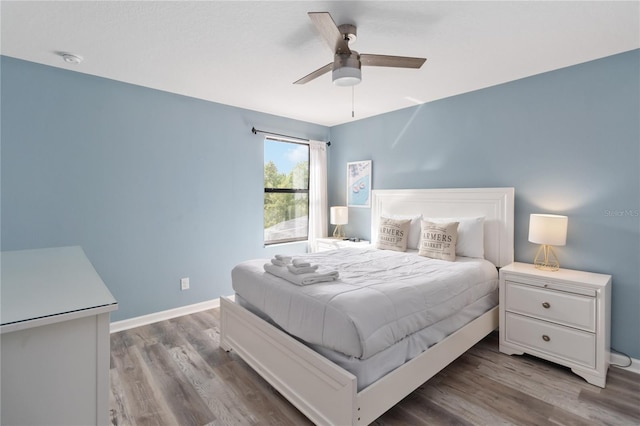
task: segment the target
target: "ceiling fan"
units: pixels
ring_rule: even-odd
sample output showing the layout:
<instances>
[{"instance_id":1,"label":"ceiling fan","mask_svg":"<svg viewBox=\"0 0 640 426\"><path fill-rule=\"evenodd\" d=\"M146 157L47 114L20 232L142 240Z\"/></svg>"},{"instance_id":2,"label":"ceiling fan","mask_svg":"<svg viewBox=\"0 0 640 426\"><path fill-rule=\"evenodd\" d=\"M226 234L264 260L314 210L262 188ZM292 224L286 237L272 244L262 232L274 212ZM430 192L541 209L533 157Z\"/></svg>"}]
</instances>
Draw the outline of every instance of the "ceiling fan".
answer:
<instances>
[{"instance_id":1,"label":"ceiling fan","mask_svg":"<svg viewBox=\"0 0 640 426\"><path fill-rule=\"evenodd\" d=\"M309 12L308 14L316 28L334 53L334 61L316 70L302 78L294 82L294 84L304 84L332 70L332 79L335 84L341 86L352 86L361 82L361 66L375 66L419 69L427 59L421 58L367 54L361 54L349 48L349 44L353 43L356 39L357 30L355 26L348 24L337 26L328 12Z\"/></svg>"}]
</instances>

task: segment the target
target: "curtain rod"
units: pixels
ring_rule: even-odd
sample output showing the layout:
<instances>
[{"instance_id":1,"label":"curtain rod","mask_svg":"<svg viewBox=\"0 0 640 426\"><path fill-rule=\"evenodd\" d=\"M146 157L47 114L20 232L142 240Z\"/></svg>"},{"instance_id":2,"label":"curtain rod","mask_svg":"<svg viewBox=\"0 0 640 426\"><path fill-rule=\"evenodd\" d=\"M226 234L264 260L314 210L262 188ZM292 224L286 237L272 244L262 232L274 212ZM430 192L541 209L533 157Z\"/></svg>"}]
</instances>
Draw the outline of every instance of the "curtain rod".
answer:
<instances>
[{"instance_id":1,"label":"curtain rod","mask_svg":"<svg viewBox=\"0 0 640 426\"><path fill-rule=\"evenodd\" d=\"M281 134L270 132L265 131L257 129L254 127L252 127L251 132L254 134L260 133L273 136L277 136L308 142L311 141L308 139L292 136ZM329 146L331 145L331 141L327 141L326 143L328 147Z\"/></svg>"}]
</instances>

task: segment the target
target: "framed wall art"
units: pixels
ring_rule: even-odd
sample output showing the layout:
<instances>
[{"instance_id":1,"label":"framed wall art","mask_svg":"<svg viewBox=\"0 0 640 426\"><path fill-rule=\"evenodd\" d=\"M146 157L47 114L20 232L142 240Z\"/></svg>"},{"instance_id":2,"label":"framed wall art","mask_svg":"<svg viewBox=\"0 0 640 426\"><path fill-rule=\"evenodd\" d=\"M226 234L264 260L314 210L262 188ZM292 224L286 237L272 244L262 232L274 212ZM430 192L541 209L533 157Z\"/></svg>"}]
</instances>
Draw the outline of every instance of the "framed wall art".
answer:
<instances>
[{"instance_id":1,"label":"framed wall art","mask_svg":"<svg viewBox=\"0 0 640 426\"><path fill-rule=\"evenodd\" d=\"M347 162L347 207L362 207L369 208L371 204L371 184L372 162L369 160L365 161Z\"/></svg>"}]
</instances>

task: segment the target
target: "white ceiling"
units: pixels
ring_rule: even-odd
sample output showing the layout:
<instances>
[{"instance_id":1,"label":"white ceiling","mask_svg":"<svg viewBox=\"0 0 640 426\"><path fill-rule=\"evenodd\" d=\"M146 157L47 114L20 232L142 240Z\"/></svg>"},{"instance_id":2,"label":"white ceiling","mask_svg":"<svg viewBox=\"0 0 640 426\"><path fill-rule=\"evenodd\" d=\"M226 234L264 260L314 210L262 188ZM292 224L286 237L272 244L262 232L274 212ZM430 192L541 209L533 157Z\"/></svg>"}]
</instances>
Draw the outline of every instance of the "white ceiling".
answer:
<instances>
[{"instance_id":1,"label":"white ceiling","mask_svg":"<svg viewBox=\"0 0 640 426\"><path fill-rule=\"evenodd\" d=\"M317 33L307 15L308 11L329 11L338 25L350 22L358 27L358 40L352 48L362 53L428 57L421 70L363 67L361 84L355 87L355 120L471 91L630 50L640 48L640 2L598 1L494 1L334 1L140 1L75 2L57 1L1 1L1 25L1 53L8 56L207 100L329 126L351 121L352 89L332 86L330 72L306 85L292 85L293 81L332 61L332 53ZM79 65L66 64L56 52L71 52L85 57Z\"/></svg>"}]
</instances>

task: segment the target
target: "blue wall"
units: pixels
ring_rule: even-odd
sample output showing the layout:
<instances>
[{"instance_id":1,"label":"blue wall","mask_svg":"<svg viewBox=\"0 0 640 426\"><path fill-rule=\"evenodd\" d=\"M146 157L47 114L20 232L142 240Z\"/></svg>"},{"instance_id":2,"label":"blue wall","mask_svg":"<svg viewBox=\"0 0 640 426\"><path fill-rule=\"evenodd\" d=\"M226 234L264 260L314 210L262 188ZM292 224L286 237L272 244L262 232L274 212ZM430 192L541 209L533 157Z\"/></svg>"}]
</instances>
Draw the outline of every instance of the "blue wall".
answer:
<instances>
[{"instance_id":1,"label":"blue wall","mask_svg":"<svg viewBox=\"0 0 640 426\"><path fill-rule=\"evenodd\" d=\"M186 97L1 56L1 128L2 250L80 245L119 303L119 310L112 315L112 320L125 319L207 300L231 293L230 272L233 265L249 258L271 256L263 246L263 137L250 132L251 127L327 141L328 128ZM190 277L190 291L179 291L180 277ZM306 244L281 249L305 251Z\"/></svg>"},{"instance_id":2,"label":"blue wall","mask_svg":"<svg viewBox=\"0 0 640 426\"><path fill-rule=\"evenodd\" d=\"M568 245L557 249L563 267L613 274L613 346L640 359L640 218L635 214L640 208L640 51L635 51L339 126L328 128L8 58L1 56L1 250L73 245L81 245L121 306L112 319L124 319L211 299L231 292L229 270L243 259L273 255L273 251L262 247L262 137L250 134L251 126L318 139L333 141L329 153L329 204L344 204L346 161L373 159L373 188L512 186L516 187L516 261L531 262L537 247L527 241L528 215L537 211L569 215ZM349 235L369 237L369 209L350 209ZM179 278L190 276L192 290L180 292ZM276 250L302 253L304 245L290 245Z\"/></svg>"},{"instance_id":3,"label":"blue wall","mask_svg":"<svg viewBox=\"0 0 640 426\"><path fill-rule=\"evenodd\" d=\"M333 127L331 133L329 194L331 205L344 204L345 198L346 162L360 160L372 160L373 189L514 186L516 191L515 256L517 261L532 263L537 246L527 242L529 213L565 213L569 218L567 246L556 248L562 267L611 274L613 278L612 313L612 346L640 359L640 145L640 50L630 52L394 112ZM348 235L369 238L370 209L351 208L349 224L345 227Z\"/></svg>"}]
</instances>

